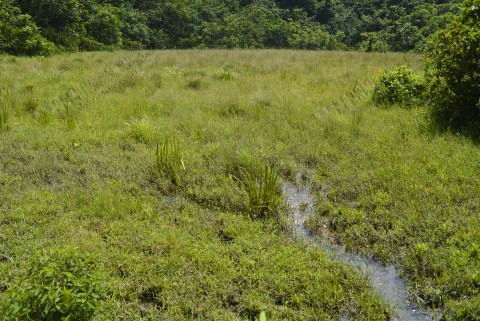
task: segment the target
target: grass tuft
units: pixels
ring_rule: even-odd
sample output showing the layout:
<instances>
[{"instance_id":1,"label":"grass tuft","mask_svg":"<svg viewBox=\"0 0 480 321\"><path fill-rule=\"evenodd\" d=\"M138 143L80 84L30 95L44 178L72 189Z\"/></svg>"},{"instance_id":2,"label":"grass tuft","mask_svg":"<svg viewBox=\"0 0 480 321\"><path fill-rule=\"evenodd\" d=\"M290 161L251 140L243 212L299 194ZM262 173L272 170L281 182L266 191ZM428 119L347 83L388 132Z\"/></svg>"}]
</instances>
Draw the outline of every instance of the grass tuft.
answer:
<instances>
[{"instance_id":1,"label":"grass tuft","mask_svg":"<svg viewBox=\"0 0 480 321\"><path fill-rule=\"evenodd\" d=\"M249 172L244 172L245 182L244 184L248 195L248 208L251 219L272 217L276 216L278 208L282 198L280 193L277 192L277 181L279 176L272 167L267 165L264 170L260 179L255 179Z\"/></svg>"},{"instance_id":2,"label":"grass tuft","mask_svg":"<svg viewBox=\"0 0 480 321\"><path fill-rule=\"evenodd\" d=\"M0 129L7 128L8 124L8 120L9 116L7 105L5 103L0 106Z\"/></svg>"},{"instance_id":3,"label":"grass tuft","mask_svg":"<svg viewBox=\"0 0 480 321\"><path fill-rule=\"evenodd\" d=\"M186 83L187 88L199 90L200 89L206 85L203 80L199 77L197 76L193 76L188 79L187 84Z\"/></svg>"},{"instance_id":4,"label":"grass tuft","mask_svg":"<svg viewBox=\"0 0 480 321\"><path fill-rule=\"evenodd\" d=\"M136 141L136 142L148 144L154 142L155 140L156 131L155 127L151 124L150 120L146 115L140 119L134 118L130 122L126 122L126 129L124 132L125 136L130 138Z\"/></svg>"},{"instance_id":5,"label":"grass tuft","mask_svg":"<svg viewBox=\"0 0 480 321\"><path fill-rule=\"evenodd\" d=\"M156 166L157 170L160 174L164 175L175 185L181 185L181 170L186 171L185 166L182 157L181 151L179 145L178 140L175 139L171 141L169 139L162 142L157 142L155 156L156 154Z\"/></svg>"},{"instance_id":6,"label":"grass tuft","mask_svg":"<svg viewBox=\"0 0 480 321\"><path fill-rule=\"evenodd\" d=\"M237 76L238 75L234 72L230 70L222 68L219 68L215 73L215 78L219 79L217 80L222 80L226 81L235 79Z\"/></svg>"}]
</instances>

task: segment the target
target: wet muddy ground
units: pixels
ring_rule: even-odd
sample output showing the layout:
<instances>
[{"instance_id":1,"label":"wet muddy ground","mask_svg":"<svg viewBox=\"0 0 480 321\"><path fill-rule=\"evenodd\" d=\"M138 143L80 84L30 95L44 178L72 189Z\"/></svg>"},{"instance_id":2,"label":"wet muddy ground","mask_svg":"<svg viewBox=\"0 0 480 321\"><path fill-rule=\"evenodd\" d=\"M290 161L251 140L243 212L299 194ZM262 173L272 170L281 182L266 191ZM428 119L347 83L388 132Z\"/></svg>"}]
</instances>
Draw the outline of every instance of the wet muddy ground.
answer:
<instances>
[{"instance_id":1,"label":"wet muddy ground","mask_svg":"<svg viewBox=\"0 0 480 321\"><path fill-rule=\"evenodd\" d=\"M423 321L440 320L439 313L435 311L421 309L409 299L407 285L393 265L386 265L380 262L364 256L352 253L346 252L344 248L312 234L305 225L307 219L314 214L315 204L315 200L311 190L311 183L304 179L303 174L297 174L295 183L285 181L283 187L284 200L291 209L292 213L292 224L291 228L294 238L300 241L304 241L311 246L316 246L330 253L338 259L348 264L357 268L368 276L373 287L382 298L386 302L391 306L394 312L394 320L403 321ZM346 321L349 317L343 316L340 321Z\"/></svg>"}]
</instances>

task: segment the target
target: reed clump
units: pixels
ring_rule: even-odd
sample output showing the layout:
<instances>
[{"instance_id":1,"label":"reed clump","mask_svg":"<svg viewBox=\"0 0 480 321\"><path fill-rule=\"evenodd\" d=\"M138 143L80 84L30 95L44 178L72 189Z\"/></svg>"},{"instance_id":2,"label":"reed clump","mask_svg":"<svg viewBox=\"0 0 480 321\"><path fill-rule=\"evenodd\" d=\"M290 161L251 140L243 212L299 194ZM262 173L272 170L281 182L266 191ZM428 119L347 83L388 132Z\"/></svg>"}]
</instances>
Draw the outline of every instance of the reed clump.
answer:
<instances>
[{"instance_id":1,"label":"reed clump","mask_svg":"<svg viewBox=\"0 0 480 321\"><path fill-rule=\"evenodd\" d=\"M277 188L277 183L279 176L272 166L266 165L259 179L253 176L248 172L244 173L245 180L244 184L248 197L248 208L249 214L252 219L272 217L276 216L278 208L282 199L282 197Z\"/></svg>"},{"instance_id":2,"label":"reed clump","mask_svg":"<svg viewBox=\"0 0 480 321\"><path fill-rule=\"evenodd\" d=\"M166 177L170 180L172 184L177 185L181 185L181 172L185 170L185 166L182 157L182 153L177 139L169 140L167 139L156 143L156 149L155 153L156 159L156 168L158 172Z\"/></svg>"}]
</instances>

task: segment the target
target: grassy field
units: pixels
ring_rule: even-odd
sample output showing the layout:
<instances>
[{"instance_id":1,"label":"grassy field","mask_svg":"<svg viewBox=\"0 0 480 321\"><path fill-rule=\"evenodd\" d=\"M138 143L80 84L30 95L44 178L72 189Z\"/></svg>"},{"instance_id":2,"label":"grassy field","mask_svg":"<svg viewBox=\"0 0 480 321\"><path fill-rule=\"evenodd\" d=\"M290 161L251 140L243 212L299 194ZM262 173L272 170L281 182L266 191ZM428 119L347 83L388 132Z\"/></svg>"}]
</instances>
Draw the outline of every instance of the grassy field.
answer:
<instances>
[{"instance_id":1,"label":"grassy field","mask_svg":"<svg viewBox=\"0 0 480 321\"><path fill-rule=\"evenodd\" d=\"M134 320L254 320L265 310L271 320L336 320L347 315L352 320L389 320L390 310L372 291L365 276L333 259L330 255L293 242L288 236L286 206L254 216L244 177L260 178L265 165L271 166L279 175L276 191L280 190L280 181L292 179L297 172L311 173L318 198L317 215L308 224L313 230L351 249L398 265L411 287L412 297L418 302L446 308L448 320L477 320L480 313L480 152L478 146L461 136L436 133L427 122L424 109L380 108L369 103L369 91L380 70L404 64L421 73L423 63L422 56L403 54L372 54L348 52L274 51L164 51L67 54L49 58L24 58L0 56L0 286L4 317L13 319L12 301L33 307L31 296L38 281L31 272L41 275L73 266L86 273L98 293L97 319Z\"/></svg>"}]
</instances>

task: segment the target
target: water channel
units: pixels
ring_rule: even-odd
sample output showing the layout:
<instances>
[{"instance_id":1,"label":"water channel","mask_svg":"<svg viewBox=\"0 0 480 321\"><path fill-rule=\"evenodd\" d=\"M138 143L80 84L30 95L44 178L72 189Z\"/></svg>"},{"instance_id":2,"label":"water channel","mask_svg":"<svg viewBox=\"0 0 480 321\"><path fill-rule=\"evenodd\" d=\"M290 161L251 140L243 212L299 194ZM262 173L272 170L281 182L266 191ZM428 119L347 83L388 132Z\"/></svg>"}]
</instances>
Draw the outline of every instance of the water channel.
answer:
<instances>
[{"instance_id":1,"label":"water channel","mask_svg":"<svg viewBox=\"0 0 480 321\"><path fill-rule=\"evenodd\" d=\"M393 321L437 321L441 319L434 311L421 309L409 299L406 282L399 275L396 269L393 265L386 265L381 262L360 255L347 252L343 247L330 243L326 240L314 235L304 226L307 218L314 214L315 200L311 191L312 186L310 182L304 180L301 174L297 174L295 183L285 181L283 187L284 199L291 208L293 216L292 232L295 239L305 241L309 244L320 247L332 254L338 259L361 270L362 272L367 274L373 287L382 298L386 302L394 309ZM342 317L340 321L347 321L348 317Z\"/></svg>"}]
</instances>

